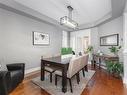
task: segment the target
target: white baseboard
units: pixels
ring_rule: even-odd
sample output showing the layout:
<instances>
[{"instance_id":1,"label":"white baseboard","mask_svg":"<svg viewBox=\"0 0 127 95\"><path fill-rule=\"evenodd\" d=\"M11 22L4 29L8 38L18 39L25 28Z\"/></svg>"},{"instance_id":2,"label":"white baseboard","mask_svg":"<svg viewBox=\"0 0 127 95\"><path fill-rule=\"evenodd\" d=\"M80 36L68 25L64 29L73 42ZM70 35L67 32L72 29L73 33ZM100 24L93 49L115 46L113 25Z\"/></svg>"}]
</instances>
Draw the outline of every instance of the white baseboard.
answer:
<instances>
[{"instance_id":1,"label":"white baseboard","mask_svg":"<svg viewBox=\"0 0 127 95\"><path fill-rule=\"evenodd\" d=\"M25 75L39 70L42 68L39 67L35 67L37 68L33 68L26 70L25 71Z\"/></svg>"}]
</instances>

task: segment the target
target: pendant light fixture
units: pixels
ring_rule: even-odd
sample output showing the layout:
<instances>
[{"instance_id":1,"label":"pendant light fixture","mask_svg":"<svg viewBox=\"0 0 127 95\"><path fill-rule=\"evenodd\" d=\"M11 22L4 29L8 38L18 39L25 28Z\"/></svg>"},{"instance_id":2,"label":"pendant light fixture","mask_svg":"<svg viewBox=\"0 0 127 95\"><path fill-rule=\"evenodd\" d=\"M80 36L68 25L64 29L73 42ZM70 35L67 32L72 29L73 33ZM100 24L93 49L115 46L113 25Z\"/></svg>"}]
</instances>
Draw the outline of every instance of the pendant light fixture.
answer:
<instances>
[{"instance_id":1,"label":"pendant light fixture","mask_svg":"<svg viewBox=\"0 0 127 95\"><path fill-rule=\"evenodd\" d=\"M76 29L78 25L78 23L73 20L72 19L72 14L73 8L71 6L67 6L68 12L69 10L68 16L61 17L60 20L60 24L66 26L70 28Z\"/></svg>"}]
</instances>

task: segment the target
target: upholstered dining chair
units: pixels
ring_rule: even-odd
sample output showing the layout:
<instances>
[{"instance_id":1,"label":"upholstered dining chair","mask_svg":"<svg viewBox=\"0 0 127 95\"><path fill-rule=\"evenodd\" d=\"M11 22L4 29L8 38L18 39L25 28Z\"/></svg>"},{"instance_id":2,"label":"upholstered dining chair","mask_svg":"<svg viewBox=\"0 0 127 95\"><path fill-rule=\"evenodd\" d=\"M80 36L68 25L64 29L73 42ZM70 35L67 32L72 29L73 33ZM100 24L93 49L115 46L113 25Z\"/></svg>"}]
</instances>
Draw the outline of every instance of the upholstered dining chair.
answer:
<instances>
[{"instance_id":1,"label":"upholstered dining chair","mask_svg":"<svg viewBox=\"0 0 127 95\"><path fill-rule=\"evenodd\" d=\"M72 58L70 61L67 73L67 79L69 79L70 88L71 92L73 92L71 78L72 80L72 77L76 75L77 79L77 82L79 82L78 77L79 79L79 72L81 69L80 70L81 57L74 57L76 58ZM57 70L53 73L55 73L55 85L57 85L57 78L58 76L62 77L62 70L58 69L60 70Z\"/></svg>"},{"instance_id":2,"label":"upholstered dining chair","mask_svg":"<svg viewBox=\"0 0 127 95\"><path fill-rule=\"evenodd\" d=\"M85 74L84 70L88 72L88 66L87 68L89 55L87 54L85 54L81 56L81 63L80 64L82 65L80 65L82 69L83 75L85 78Z\"/></svg>"},{"instance_id":3,"label":"upholstered dining chair","mask_svg":"<svg viewBox=\"0 0 127 95\"><path fill-rule=\"evenodd\" d=\"M54 71L58 69L58 68L55 67L47 64L45 67L44 71L48 72L49 74L50 72L50 82L52 82L52 75ZM50 55L44 55L40 58L44 59L42 58L52 58L54 56Z\"/></svg>"}]
</instances>

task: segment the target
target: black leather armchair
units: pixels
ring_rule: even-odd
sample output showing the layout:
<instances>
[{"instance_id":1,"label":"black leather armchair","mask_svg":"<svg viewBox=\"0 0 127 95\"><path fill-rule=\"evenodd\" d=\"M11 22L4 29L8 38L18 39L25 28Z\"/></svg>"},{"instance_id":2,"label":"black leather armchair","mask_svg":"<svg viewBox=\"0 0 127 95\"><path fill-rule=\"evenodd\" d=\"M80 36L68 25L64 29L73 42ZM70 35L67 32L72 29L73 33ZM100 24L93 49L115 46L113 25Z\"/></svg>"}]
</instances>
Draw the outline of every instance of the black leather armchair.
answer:
<instances>
[{"instance_id":1,"label":"black leather armchair","mask_svg":"<svg viewBox=\"0 0 127 95\"><path fill-rule=\"evenodd\" d=\"M18 86L18 84L22 82L24 78L24 74L25 64L23 63L16 63L14 64L7 64L7 67L8 71L0 71L0 95L8 95L8 93L9 93L13 90Z\"/></svg>"}]
</instances>

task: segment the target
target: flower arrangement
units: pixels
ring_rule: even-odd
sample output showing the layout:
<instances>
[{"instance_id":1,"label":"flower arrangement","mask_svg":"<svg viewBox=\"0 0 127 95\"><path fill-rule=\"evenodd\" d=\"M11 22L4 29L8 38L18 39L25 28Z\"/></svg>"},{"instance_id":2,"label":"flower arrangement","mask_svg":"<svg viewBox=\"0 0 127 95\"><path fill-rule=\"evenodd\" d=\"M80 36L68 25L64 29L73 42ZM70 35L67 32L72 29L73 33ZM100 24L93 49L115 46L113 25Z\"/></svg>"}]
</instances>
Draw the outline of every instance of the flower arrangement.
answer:
<instances>
[{"instance_id":1,"label":"flower arrangement","mask_svg":"<svg viewBox=\"0 0 127 95\"><path fill-rule=\"evenodd\" d=\"M86 53L87 51L87 53L91 53L93 50L93 46L88 46Z\"/></svg>"}]
</instances>

